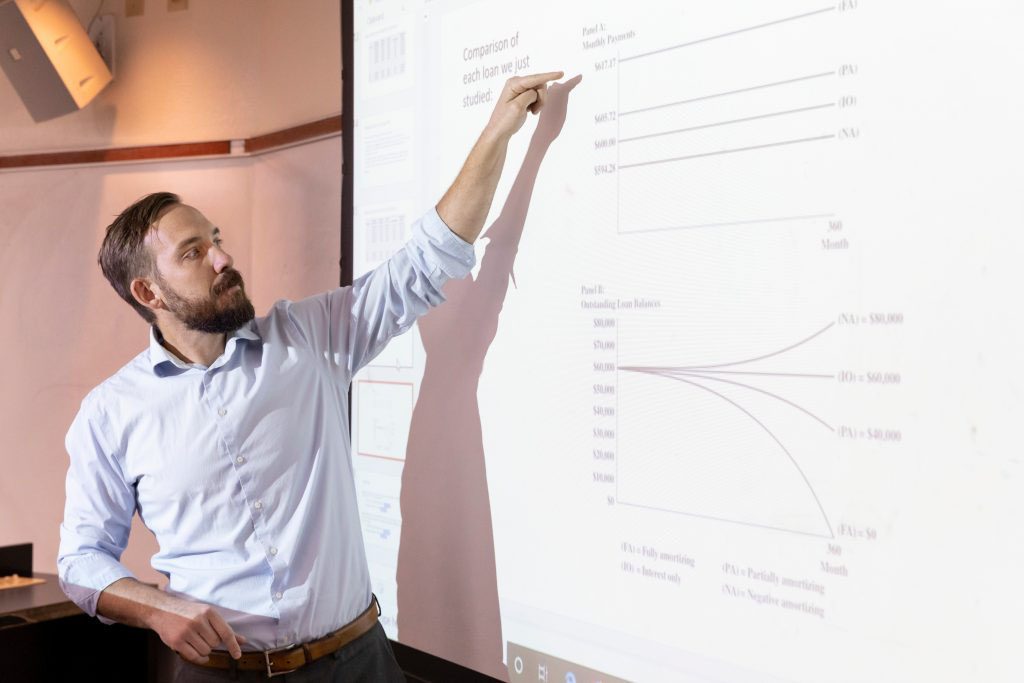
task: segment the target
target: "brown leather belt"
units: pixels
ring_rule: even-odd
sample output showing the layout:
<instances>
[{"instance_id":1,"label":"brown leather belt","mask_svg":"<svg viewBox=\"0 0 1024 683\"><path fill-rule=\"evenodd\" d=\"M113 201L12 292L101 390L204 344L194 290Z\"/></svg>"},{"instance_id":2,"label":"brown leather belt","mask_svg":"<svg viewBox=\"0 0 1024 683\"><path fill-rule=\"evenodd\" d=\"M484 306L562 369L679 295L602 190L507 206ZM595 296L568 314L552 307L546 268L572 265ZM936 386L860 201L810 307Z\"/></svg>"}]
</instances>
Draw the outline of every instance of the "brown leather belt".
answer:
<instances>
[{"instance_id":1,"label":"brown leather belt","mask_svg":"<svg viewBox=\"0 0 1024 683\"><path fill-rule=\"evenodd\" d=\"M377 623L380 610L374 595L371 603L367 609L355 619L339 629L317 640L298 645L290 645L262 652L243 652L239 660L234 660L228 652L221 650L214 650L210 652L208 660L199 666L220 669L257 670L265 671L269 677L293 672L307 664L334 652L371 630Z\"/></svg>"}]
</instances>

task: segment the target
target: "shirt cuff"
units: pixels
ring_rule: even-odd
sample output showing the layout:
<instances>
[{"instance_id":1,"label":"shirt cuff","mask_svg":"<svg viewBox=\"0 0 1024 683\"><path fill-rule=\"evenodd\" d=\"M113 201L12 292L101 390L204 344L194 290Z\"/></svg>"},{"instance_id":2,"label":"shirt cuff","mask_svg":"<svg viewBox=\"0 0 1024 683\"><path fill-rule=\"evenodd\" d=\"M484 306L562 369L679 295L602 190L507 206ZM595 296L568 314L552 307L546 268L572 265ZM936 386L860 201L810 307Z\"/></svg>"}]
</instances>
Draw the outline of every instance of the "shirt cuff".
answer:
<instances>
[{"instance_id":1,"label":"shirt cuff","mask_svg":"<svg viewBox=\"0 0 1024 683\"><path fill-rule=\"evenodd\" d=\"M452 279L465 277L472 269L477 261L473 245L464 240L448 227L440 217L435 208L431 208L418 222L422 234L431 248L426 253L433 252L435 264L448 278ZM413 234L415 239L417 231L414 226Z\"/></svg>"},{"instance_id":2,"label":"shirt cuff","mask_svg":"<svg viewBox=\"0 0 1024 683\"><path fill-rule=\"evenodd\" d=\"M60 585L64 593L80 608L90 616L96 616L102 623L109 624L115 623L96 613L98 599L101 592L114 582L124 578L135 578L134 574L118 561L109 556L98 553L90 553L63 561L60 569Z\"/></svg>"}]
</instances>

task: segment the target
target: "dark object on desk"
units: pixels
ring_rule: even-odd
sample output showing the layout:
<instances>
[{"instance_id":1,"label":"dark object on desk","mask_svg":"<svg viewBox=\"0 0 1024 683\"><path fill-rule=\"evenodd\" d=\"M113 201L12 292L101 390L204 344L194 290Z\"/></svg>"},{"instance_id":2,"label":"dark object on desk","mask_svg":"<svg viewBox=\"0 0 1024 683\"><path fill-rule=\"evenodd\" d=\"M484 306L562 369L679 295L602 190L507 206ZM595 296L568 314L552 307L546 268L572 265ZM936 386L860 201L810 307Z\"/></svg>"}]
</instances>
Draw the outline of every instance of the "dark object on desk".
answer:
<instances>
[{"instance_id":1,"label":"dark object on desk","mask_svg":"<svg viewBox=\"0 0 1024 683\"><path fill-rule=\"evenodd\" d=\"M33 577L33 547L31 543L0 547L0 577L16 574L23 577Z\"/></svg>"},{"instance_id":2,"label":"dark object on desk","mask_svg":"<svg viewBox=\"0 0 1024 683\"><path fill-rule=\"evenodd\" d=\"M0 630L8 626L14 626L29 623L24 617L12 615L4 615L0 617Z\"/></svg>"}]
</instances>

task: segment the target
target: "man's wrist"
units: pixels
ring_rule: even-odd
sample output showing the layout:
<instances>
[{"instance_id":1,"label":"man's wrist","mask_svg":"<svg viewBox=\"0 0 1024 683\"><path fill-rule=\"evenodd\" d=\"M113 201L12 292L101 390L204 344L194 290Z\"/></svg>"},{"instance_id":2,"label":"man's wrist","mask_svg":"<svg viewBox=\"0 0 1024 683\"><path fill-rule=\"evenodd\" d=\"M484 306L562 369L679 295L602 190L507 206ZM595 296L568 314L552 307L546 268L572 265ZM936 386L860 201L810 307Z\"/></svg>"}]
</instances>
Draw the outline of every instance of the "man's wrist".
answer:
<instances>
[{"instance_id":1,"label":"man's wrist","mask_svg":"<svg viewBox=\"0 0 1024 683\"><path fill-rule=\"evenodd\" d=\"M498 150L504 149L508 144L512 137L513 133L501 129L500 127L488 124L481 133L478 144L484 145L488 147L492 147Z\"/></svg>"}]
</instances>

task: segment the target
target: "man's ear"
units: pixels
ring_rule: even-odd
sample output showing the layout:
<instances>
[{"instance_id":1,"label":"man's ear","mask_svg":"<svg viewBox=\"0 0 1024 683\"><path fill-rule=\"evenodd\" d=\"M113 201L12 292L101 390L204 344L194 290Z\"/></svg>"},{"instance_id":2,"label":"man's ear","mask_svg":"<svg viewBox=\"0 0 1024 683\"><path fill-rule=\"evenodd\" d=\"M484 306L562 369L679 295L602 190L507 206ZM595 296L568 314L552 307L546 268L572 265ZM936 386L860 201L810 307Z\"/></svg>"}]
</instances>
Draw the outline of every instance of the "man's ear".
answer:
<instances>
[{"instance_id":1,"label":"man's ear","mask_svg":"<svg viewBox=\"0 0 1024 683\"><path fill-rule=\"evenodd\" d=\"M134 278L130 285L130 290L134 298L142 305L154 311L166 308L160 294L159 287L160 286L148 279L142 278Z\"/></svg>"}]
</instances>

